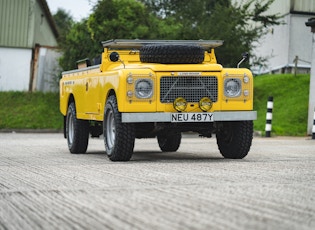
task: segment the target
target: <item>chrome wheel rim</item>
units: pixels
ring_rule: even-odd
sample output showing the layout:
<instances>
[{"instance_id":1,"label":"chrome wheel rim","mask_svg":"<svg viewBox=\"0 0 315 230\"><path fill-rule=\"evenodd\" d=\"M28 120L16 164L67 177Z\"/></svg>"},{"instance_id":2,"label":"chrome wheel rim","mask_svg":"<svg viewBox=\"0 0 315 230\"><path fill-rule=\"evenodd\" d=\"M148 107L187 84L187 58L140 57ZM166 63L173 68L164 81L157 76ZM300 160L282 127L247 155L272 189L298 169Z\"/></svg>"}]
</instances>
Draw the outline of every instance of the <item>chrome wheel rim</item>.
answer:
<instances>
[{"instance_id":1,"label":"chrome wheel rim","mask_svg":"<svg viewBox=\"0 0 315 230\"><path fill-rule=\"evenodd\" d=\"M73 142L74 132L74 121L73 116L70 112L68 122L68 139L70 146Z\"/></svg>"},{"instance_id":2,"label":"chrome wheel rim","mask_svg":"<svg viewBox=\"0 0 315 230\"><path fill-rule=\"evenodd\" d=\"M115 141L116 130L115 123L114 115L112 110L109 110L106 116L106 140L108 148L111 149L114 147Z\"/></svg>"}]
</instances>

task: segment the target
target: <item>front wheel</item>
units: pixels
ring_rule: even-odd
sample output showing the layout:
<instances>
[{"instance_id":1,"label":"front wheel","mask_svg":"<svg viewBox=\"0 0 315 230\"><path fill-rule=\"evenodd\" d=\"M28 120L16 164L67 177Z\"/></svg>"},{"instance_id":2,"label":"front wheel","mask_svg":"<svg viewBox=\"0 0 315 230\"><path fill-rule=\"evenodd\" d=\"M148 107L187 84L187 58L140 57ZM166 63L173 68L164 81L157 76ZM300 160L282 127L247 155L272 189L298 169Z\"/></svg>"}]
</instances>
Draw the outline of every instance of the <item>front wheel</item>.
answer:
<instances>
[{"instance_id":1,"label":"front wheel","mask_svg":"<svg viewBox=\"0 0 315 230\"><path fill-rule=\"evenodd\" d=\"M157 138L159 146L161 150L161 151L166 152L176 152L178 149L180 145L181 141L181 133L174 133L176 134L166 135L158 135Z\"/></svg>"},{"instance_id":2,"label":"front wheel","mask_svg":"<svg viewBox=\"0 0 315 230\"><path fill-rule=\"evenodd\" d=\"M252 143L253 133L253 121L235 121L231 122L217 122L216 127L217 125L216 136L218 147L221 153L224 158L235 159L241 159L245 157L248 153L250 149Z\"/></svg>"},{"instance_id":3,"label":"front wheel","mask_svg":"<svg viewBox=\"0 0 315 230\"><path fill-rule=\"evenodd\" d=\"M68 109L66 119L66 134L68 145L69 151L72 153L85 153L87 149L89 136L89 122L86 120L81 120L76 118L76 110L75 103L71 102L68 107Z\"/></svg>"},{"instance_id":4,"label":"front wheel","mask_svg":"<svg viewBox=\"0 0 315 230\"><path fill-rule=\"evenodd\" d=\"M135 130L133 124L125 123L121 123L121 114L118 110L117 102L115 96L110 96L107 101L105 106L104 115L103 128L104 140L107 156L113 161L129 161L132 156L134 147L135 137Z\"/></svg>"}]
</instances>

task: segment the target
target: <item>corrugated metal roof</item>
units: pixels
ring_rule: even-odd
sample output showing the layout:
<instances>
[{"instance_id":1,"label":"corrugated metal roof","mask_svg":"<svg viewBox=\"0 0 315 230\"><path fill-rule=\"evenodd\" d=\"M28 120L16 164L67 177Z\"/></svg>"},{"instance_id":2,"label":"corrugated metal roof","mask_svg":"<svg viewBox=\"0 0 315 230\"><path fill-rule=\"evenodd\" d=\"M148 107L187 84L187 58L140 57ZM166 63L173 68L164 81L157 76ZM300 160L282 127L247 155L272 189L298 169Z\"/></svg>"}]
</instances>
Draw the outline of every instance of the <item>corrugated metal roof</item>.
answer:
<instances>
[{"instance_id":1,"label":"corrugated metal roof","mask_svg":"<svg viewBox=\"0 0 315 230\"><path fill-rule=\"evenodd\" d=\"M276 14L285 15L290 13L294 13L305 14L315 15L315 0L274 0L267 12L267 13L272 14ZM245 4L243 3L250 1L248 0L232 0L233 3L240 4ZM261 1L262 4L266 1Z\"/></svg>"},{"instance_id":2,"label":"corrugated metal roof","mask_svg":"<svg viewBox=\"0 0 315 230\"><path fill-rule=\"evenodd\" d=\"M315 13L315 1L313 0L291 0L291 7L292 5L291 11L296 12L302 12L311 13Z\"/></svg>"},{"instance_id":3,"label":"corrugated metal roof","mask_svg":"<svg viewBox=\"0 0 315 230\"><path fill-rule=\"evenodd\" d=\"M46 0L0 0L0 46L7 47L25 47L30 48L35 45L34 43L36 34L34 31L39 28L35 28L35 14L44 14L53 35L57 38L58 34L54 21L48 7ZM41 9L42 12L36 12L36 9ZM34 6L39 4L40 8Z\"/></svg>"},{"instance_id":4,"label":"corrugated metal roof","mask_svg":"<svg viewBox=\"0 0 315 230\"><path fill-rule=\"evenodd\" d=\"M30 1L18 0L1 0L0 15L0 46L26 47L28 45L27 42L29 30L29 19Z\"/></svg>"}]
</instances>

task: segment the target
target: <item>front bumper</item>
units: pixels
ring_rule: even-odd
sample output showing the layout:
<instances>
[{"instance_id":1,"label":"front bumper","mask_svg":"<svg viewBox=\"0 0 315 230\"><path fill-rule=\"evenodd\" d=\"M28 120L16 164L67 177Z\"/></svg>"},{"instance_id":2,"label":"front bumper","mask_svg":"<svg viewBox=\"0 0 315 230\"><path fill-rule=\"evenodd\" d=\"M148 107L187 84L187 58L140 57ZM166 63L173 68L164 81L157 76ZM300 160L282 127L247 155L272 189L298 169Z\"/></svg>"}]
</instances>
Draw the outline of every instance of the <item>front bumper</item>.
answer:
<instances>
[{"instance_id":1,"label":"front bumper","mask_svg":"<svg viewBox=\"0 0 315 230\"><path fill-rule=\"evenodd\" d=\"M172 122L172 113L122 113L122 122L125 123L135 123L156 122ZM224 121L235 121L256 120L257 118L257 112L255 111L224 111L226 112L221 112L205 113L203 114L208 114L212 116L214 118L209 122Z\"/></svg>"}]
</instances>

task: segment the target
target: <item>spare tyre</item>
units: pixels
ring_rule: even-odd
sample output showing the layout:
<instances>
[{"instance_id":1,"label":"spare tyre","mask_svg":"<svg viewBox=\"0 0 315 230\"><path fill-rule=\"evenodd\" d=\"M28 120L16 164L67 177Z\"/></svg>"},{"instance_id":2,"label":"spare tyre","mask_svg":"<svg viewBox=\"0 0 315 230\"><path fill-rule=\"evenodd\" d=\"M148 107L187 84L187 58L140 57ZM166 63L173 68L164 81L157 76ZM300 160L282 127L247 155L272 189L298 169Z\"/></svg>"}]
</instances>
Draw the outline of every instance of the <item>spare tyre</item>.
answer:
<instances>
[{"instance_id":1,"label":"spare tyre","mask_svg":"<svg viewBox=\"0 0 315 230\"><path fill-rule=\"evenodd\" d=\"M140 48L140 62L150 63L173 64L198 64L204 62L204 50L201 46L195 45L174 45L176 44L168 45L159 45L149 44L151 45L146 45Z\"/></svg>"}]
</instances>

